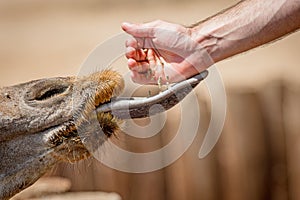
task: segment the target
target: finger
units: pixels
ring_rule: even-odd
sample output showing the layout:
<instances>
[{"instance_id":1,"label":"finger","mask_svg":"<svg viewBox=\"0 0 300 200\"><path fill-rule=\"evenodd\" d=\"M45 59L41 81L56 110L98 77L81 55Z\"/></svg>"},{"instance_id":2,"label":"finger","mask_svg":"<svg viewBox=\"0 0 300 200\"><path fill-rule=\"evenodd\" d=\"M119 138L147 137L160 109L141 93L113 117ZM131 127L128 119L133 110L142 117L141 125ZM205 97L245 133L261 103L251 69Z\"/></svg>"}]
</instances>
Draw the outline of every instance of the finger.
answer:
<instances>
[{"instance_id":1,"label":"finger","mask_svg":"<svg viewBox=\"0 0 300 200\"><path fill-rule=\"evenodd\" d=\"M135 37L154 37L154 28L152 27L150 27L144 24L135 24L124 22L121 26L124 31L131 35Z\"/></svg>"},{"instance_id":2,"label":"finger","mask_svg":"<svg viewBox=\"0 0 300 200\"><path fill-rule=\"evenodd\" d=\"M127 39L125 42L125 46L127 47L131 47L136 48L138 47L137 43L138 43L136 39L137 38L129 38L131 39Z\"/></svg>"},{"instance_id":3,"label":"finger","mask_svg":"<svg viewBox=\"0 0 300 200\"><path fill-rule=\"evenodd\" d=\"M125 47L132 47L137 49L140 48L144 48L145 44L145 38L137 37L133 38L131 38L126 40L125 43Z\"/></svg>"},{"instance_id":4,"label":"finger","mask_svg":"<svg viewBox=\"0 0 300 200\"><path fill-rule=\"evenodd\" d=\"M135 58L137 62L141 62L148 61L147 58L147 49L138 49L137 51L136 49L136 54L134 58L134 60Z\"/></svg>"},{"instance_id":5,"label":"finger","mask_svg":"<svg viewBox=\"0 0 300 200\"><path fill-rule=\"evenodd\" d=\"M131 58L129 58L127 62L128 68L131 70L135 68L138 64L137 64L136 60L135 60Z\"/></svg>"},{"instance_id":6,"label":"finger","mask_svg":"<svg viewBox=\"0 0 300 200\"><path fill-rule=\"evenodd\" d=\"M131 58L137 61L138 62L148 61L147 58L147 48L146 50L142 49L138 49L138 50L131 47L130 47L126 48L126 50L125 55L127 59Z\"/></svg>"},{"instance_id":7,"label":"finger","mask_svg":"<svg viewBox=\"0 0 300 200\"><path fill-rule=\"evenodd\" d=\"M150 43L151 43L151 39L149 38L139 37L135 37L135 38L128 40L128 42L124 45L129 46L131 46L137 49L150 48L149 42Z\"/></svg>"},{"instance_id":8,"label":"finger","mask_svg":"<svg viewBox=\"0 0 300 200\"><path fill-rule=\"evenodd\" d=\"M150 71L149 64L148 62L137 62L136 60L132 59L128 59L127 63L128 67L131 71L137 72L142 74L143 73L148 73Z\"/></svg>"},{"instance_id":9,"label":"finger","mask_svg":"<svg viewBox=\"0 0 300 200\"><path fill-rule=\"evenodd\" d=\"M130 68L131 71L133 71L137 72L141 74L146 74L150 75L148 73L150 72L149 63L147 62L137 62L137 64L135 66L131 67Z\"/></svg>"},{"instance_id":10,"label":"finger","mask_svg":"<svg viewBox=\"0 0 300 200\"><path fill-rule=\"evenodd\" d=\"M147 53L147 57L149 64L149 66L151 70L155 71L155 70L157 63L157 57L154 51L152 50L154 49L149 49Z\"/></svg>"},{"instance_id":11,"label":"finger","mask_svg":"<svg viewBox=\"0 0 300 200\"><path fill-rule=\"evenodd\" d=\"M125 55L127 59L132 58L133 59L137 59L137 51L139 51L132 47L127 47L126 50Z\"/></svg>"}]
</instances>

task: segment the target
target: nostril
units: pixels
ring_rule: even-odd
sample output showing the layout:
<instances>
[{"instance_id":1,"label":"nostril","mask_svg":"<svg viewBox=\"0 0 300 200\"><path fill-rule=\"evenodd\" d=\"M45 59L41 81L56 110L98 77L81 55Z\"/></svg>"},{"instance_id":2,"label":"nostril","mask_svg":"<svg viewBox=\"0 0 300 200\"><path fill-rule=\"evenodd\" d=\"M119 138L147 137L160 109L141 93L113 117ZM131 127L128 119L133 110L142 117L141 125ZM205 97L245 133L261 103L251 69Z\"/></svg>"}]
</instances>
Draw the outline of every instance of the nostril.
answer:
<instances>
[{"instance_id":1,"label":"nostril","mask_svg":"<svg viewBox=\"0 0 300 200\"><path fill-rule=\"evenodd\" d=\"M11 96L7 93L4 94L4 95L7 99L11 99Z\"/></svg>"},{"instance_id":2,"label":"nostril","mask_svg":"<svg viewBox=\"0 0 300 200\"><path fill-rule=\"evenodd\" d=\"M24 95L24 103L29 106L32 107L38 107L40 106L41 108L48 107L53 107L55 103L60 104L61 101L65 99L65 97L69 94L73 87L73 83L74 79L72 77L68 78L58 77L57 78L43 79L33 81L27 84L30 84L25 88Z\"/></svg>"},{"instance_id":3,"label":"nostril","mask_svg":"<svg viewBox=\"0 0 300 200\"><path fill-rule=\"evenodd\" d=\"M43 92L35 98L35 100L40 101L42 101L53 97L63 93L68 89L68 86L60 86L62 87L50 88L47 90Z\"/></svg>"}]
</instances>

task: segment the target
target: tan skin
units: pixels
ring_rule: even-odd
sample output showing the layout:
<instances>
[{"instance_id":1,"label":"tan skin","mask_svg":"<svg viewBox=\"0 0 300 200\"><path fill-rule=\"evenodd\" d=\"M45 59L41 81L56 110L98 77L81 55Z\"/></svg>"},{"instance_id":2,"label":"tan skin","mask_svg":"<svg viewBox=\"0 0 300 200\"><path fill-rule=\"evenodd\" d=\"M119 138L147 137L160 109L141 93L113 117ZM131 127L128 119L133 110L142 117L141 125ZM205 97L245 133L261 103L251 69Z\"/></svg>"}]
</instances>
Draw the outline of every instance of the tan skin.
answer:
<instances>
[{"instance_id":1,"label":"tan skin","mask_svg":"<svg viewBox=\"0 0 300 200\"><path fill-rule=\"evenodd\" d=\"M257 0L245 0L213 16L190 27L188 27L159 20L143 24L138 24L122 23L122 29L134 37L126 41L126 56L128 60L128 66L132 73L132 81L142 84L157 84L158 79L162 79L163 82L178 82L194 75L207 68L217 62L222 60L270 42L292 33L300 28L300 0L269 0L265 1Z\"/></svg>"}]
</instances>

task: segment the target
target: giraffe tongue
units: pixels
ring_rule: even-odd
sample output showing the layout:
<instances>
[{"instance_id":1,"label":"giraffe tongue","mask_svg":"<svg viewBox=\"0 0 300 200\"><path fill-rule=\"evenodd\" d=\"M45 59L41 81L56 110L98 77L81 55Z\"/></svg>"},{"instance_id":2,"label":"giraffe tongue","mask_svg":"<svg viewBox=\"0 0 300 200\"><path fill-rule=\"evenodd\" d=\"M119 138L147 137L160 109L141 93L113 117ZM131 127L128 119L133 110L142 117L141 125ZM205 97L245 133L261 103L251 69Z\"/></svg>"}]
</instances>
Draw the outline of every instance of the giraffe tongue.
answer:
<instances>
[{"instance_id":1,"label":"giraffe tongue","mask_svg":"<svg viewBox=\"0 0 300 200\"><path fill-rule=\"evenodd\" d=\"M168 110L174 106L178 103L194 89L203 79L207 77L208 71L205 70L199 74L195 75L195 76L181 82L175 84L168 89L154 96L150 97L120 97L115 99L108 103L104 104L100 106L95 110L98 112L109 112L118 118L122 119L139 118L143 118L151 116Z\"/></svg>"}]
</instances>

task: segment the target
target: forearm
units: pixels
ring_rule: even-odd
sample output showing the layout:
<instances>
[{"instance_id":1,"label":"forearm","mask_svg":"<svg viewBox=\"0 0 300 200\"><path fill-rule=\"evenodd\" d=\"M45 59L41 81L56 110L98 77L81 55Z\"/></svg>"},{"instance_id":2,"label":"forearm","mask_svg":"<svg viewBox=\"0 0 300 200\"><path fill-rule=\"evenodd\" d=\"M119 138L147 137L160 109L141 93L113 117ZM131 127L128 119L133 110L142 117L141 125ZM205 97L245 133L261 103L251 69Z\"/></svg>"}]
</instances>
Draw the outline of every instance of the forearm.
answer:
<instances>
[{"instance_id":1,"label":"forearm","mask_svg":"<svg viewBox=\"0 0 300 200\"><path fill-rule=\"evenodd\" d=\"M204 21L197 24L193 27L191 29L192 38L198 42L210 55L214 62L217 62L224 59L280 38L300 28L300 0L245 0L230 8Z\"/></svg>"}]
</instances>

